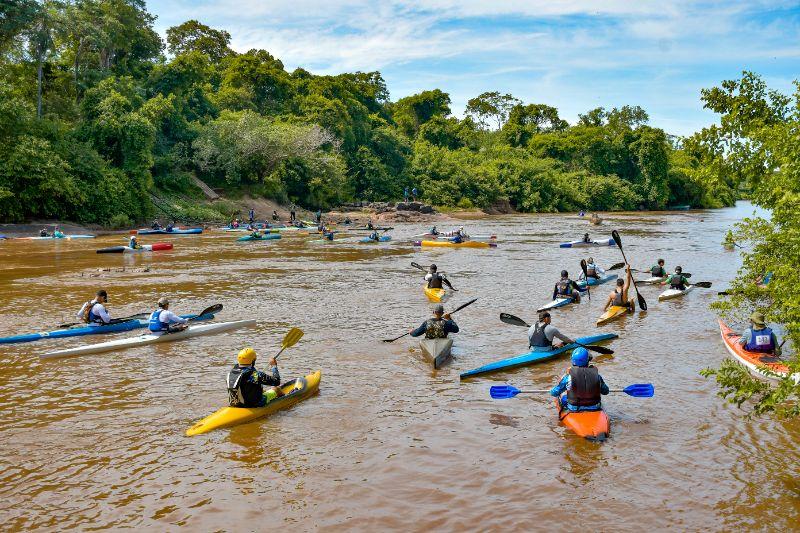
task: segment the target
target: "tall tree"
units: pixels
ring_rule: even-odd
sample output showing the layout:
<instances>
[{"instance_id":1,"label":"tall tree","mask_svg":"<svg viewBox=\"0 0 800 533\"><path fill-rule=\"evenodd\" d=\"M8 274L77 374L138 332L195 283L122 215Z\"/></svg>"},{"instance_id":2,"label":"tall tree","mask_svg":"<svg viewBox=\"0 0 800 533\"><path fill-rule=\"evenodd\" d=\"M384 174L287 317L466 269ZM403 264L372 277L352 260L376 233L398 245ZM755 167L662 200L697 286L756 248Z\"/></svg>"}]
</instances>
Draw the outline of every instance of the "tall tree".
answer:
<instances>
[{"instance_id":1,"label":"tall tree","mask_svg":"<svg viewBox=\"0 0 800 533\"><path fill-rule=\"evenodd\" d=\"M214 29L195 20L189 20L179 25L168 28L166 32L168 51L175 56L194 51L200 52L208 56L212 61L216 62L235 53L229 47L231 36L227 31Z\"/></svg>"},{"instance_id":2,"label":"tall tree","mask_svg":"<svg viewBox=\"0 0 800 533\"><path fill-rule=\"evenodd\" d=\"M491 92L485 92L475 98L470 99L467 104L466 111L467 114L475 117L477 123L484 127L488 127L488 119L494 119L497 129L501 128L508 117L509 113L513 107L521 104L521 101L509 94L501 94L496 91Z\"/></svg>"}]
</instances>

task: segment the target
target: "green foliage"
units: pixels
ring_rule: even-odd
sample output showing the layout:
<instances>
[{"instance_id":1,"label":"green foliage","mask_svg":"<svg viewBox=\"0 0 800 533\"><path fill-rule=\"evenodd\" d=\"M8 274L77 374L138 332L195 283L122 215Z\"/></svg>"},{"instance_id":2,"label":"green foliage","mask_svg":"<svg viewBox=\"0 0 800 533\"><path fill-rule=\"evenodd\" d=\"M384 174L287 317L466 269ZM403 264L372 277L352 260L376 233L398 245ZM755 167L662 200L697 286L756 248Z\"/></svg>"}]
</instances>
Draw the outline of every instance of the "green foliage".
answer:
<instances>
[{"instance_id":1,"label":"green foliage","mask_svg":"<svg viewBox=\"0 0 800 533\"><path fill-rule=\"evenodd\" d=\"M391 108L392 117L399 127L407 136L412 137L418 132L420 127L434 117L446 117L451 114L450 105L451 101L449 95L438 89L434 89L400 99Z\"/></svg>"},{"instance_id":2,"label":"green foliage","mask_svg":"<svg viewBox=\"0 0 800 533\"><path fill-rule=\"evenodd\" d=\"M496 91L482 93L477 97L471 99L467 102L466 113L474 117L479 125L484 128L489 128L489 119L493 119L496 123L497 129L500 129L506 121L512 108L521 105L521 101L517 99L510 94L501 94Z\"/></svg>"},{"instance_id":3,"label":"green foliage","mask_svg":"<svg viewBox=\"0 0 800 533\"><path fill-rule=\"evenodd\" d=\"M229 47L231 36L228 32L213 29L195 20L190 20L166 30L168 51L175 55L197 52L208 57L213 61L218 62L234 53Z\"/></svg>"}]
</instances>

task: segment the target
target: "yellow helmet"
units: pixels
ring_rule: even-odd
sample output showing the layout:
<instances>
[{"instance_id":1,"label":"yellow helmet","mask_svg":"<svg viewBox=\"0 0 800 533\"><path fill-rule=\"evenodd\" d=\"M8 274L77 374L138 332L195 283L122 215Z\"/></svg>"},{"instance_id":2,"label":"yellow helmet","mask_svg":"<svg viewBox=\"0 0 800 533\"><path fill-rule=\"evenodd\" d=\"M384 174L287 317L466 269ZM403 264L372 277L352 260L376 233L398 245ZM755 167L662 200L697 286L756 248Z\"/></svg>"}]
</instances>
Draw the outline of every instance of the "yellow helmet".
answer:
<instances>
[{"instance_id":1,"label":"yellow helmet","mask_svg":"<svg viewBox=\"0 0 800 533\"><path fill-rule=\"evenodd\" d=\"M252 364L255 360L257 355L255 350L251 346L243 349L238 353L237 360L240 365L248 365Z\"/></svg>"}]
</instances>

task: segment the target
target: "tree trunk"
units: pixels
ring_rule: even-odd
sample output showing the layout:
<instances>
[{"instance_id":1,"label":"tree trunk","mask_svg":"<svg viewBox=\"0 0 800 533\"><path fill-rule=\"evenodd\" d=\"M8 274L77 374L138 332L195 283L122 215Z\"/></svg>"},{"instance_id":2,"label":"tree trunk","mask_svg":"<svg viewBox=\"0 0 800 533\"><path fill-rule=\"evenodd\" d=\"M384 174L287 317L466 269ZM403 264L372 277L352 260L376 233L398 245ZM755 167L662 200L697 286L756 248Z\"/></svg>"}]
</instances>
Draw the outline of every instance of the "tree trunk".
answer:
<instances>
[{"instance_id":1,"label":"tree trunk","mask_svg":"<svg viewBox=\"0 0 800 533\"><path fill-rule=\"evenodd\" d=\"M40 54L37 69L37 118L42 118L42 91L43 69L43 62Z\"/></svg>"}]
</instances>

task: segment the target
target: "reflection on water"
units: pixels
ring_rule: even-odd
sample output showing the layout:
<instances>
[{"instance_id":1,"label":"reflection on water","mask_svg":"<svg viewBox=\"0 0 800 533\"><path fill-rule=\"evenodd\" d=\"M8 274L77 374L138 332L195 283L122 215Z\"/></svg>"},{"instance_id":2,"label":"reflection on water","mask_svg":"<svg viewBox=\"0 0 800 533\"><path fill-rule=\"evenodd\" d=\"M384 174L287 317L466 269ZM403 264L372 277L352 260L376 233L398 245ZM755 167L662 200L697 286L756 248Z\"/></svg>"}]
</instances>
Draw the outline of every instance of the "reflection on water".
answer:
<instances>
[{"instance_id":1,"label":"reflection on water","mask_svg":"<svg viewBox=\"0 0 800 533\"><path fill-rule=\"evenodd\" d=\"M425 227L400 224L390 244L312 243L313 236L287 235L273 242L237 243L235 235L213 232L203 236L146 238L144 242L173 241L173 252L120 256L95 254L94 249L121 243L119 235L74 242L0 241L0 279L6 304L0 314L0 335L52 329L52 325L73 320L73 312L99 288L107 289L115 317L151 310L159 296L169 294L176 312L195 312L218 301L226 305L218 320L258 318L257 328L103 355L40 363L38 353L99 340L89 337L0 346L0 505L8 529L128 527L160 530L179 525L207 529L231 529L232 520L289 524L302 528L445 530L501 529L522 531L558 527L567 518L577 527L702 529L764 528L788 530L797 525L800 424L796 421L750 420L715 397L716 386L698 375L699 369L719 363L726 355L709 305L735 273L740 259L720 246L727 227L753 211L744 203L735 209L695 212L609 214L600 228L570 215L511 216L465 221L468 230L501 236L497 250L414 249L407 241ZM611 418L611 438L602 444L584 441L559 424L549 396L532 394L498 402L487 396L491 383L510 383L522 388L549 389L569 365L567 358L461 383L457 375L464 370L527 350L526 330L499 322L500 311L533 321L536 308L546 302L562 267L577 275L580 259L590 254L604 267L622 260L616 248L560 249L557 243L578 238L585 230L604 238L614 227L622 233L627 256L637 268L646 269L659 257L715 284L711 290L695 290L682 299L659 303L659 287L640 287L650 308L598 329L620 333L612 355L594 359L612 389L639 382L654 382L656 398L638 399L615 393L604 400ZM225 375L241 346L254 345L263 365L292 325L306 331L302 341L280 355L281 372L285 379L323 369L320 394L260 421L191 438L184 437L185 428L226 403ZM383 344L420 323L431 310L411 261L439 264L459 290L444 305L450 310L476 296L479 301L454 316L460 326L451 363L433 372L409 337ZM594 288L591 299L553 312L555 323L569 336L592 334L610 285Z\"/></svg>"}]
</instances>

